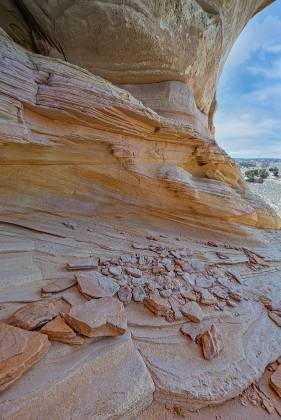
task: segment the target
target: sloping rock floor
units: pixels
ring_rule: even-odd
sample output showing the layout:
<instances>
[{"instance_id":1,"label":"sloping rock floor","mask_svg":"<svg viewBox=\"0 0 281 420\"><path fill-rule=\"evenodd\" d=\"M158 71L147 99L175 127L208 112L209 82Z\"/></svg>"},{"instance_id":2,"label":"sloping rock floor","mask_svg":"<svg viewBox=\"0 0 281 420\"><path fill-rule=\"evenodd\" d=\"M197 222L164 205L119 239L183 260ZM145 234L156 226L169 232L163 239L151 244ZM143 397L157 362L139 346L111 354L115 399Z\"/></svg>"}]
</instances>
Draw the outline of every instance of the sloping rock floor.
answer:
<instances>
[{"instance_id":1,"label":"sloping rock floor","mask_svg":"<svg viewBox=\"0 0 281 420\"><path fill-rule=\"evenodd\" d=\"M8 284L1 294L0 321L0 413L2 419L51 418L133 418L154 400L182 410L196 410L210 404L217 404L236 396L260 378L266 366L281 356L281 336L280 271L281 249L277 247L270 255L262 246L229 245L212 239L184 241L169 234L148 230L145 237L102 226L93 228L86 227L87 222L53 219L54 226L63 225L62 232L57 228L55 237L42 219L32 230L23 221L11 224L6 222L1 225L1 243L0 258L9 255L15 262L4 274L7 282L14 271L18 284ZM21 268L16 261L18 252L23 259L31 259L29 283L20 274ZM278 368L270 382L277 395L280 390L280 376ZM80 239L85 229L95 237ZM102 244L101 231L112 236ZM272 233L271 240L275 240L277 233ZM270 410L267 400L262 404ZM72 233L68 239L65 229ZM24 249L24 238L29 246Z\"/></svg>"}]
</instances>

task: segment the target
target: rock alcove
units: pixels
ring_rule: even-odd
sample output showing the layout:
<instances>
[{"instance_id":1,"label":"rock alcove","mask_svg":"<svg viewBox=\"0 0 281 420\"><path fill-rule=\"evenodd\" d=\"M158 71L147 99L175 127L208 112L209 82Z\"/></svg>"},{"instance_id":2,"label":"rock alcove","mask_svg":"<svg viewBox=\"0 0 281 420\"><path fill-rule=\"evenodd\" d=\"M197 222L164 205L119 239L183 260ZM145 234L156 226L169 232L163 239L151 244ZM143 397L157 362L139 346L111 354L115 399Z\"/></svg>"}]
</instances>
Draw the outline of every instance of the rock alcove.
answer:
<instances>
[{"instance_id":1,"label":"rock alcove","mask_svg":"<svg viewBox=\"0 0 281 420\"><path fill-rule=\"evenodd\" d=\"M215 141L213 122L216 84L231 46L250 18L270 2L253 0L127 1L71 1L24 0L20 1L0 1L0 139L1 203L0 226L0 306L0 414L5 419L134 418L155 400L193 410L220 403L236 396L262 375L266 365L280 357L280 263L281 259L280 232L281 222L273 210L249 191L237 166Z\"/></svg>"}]
</instances>

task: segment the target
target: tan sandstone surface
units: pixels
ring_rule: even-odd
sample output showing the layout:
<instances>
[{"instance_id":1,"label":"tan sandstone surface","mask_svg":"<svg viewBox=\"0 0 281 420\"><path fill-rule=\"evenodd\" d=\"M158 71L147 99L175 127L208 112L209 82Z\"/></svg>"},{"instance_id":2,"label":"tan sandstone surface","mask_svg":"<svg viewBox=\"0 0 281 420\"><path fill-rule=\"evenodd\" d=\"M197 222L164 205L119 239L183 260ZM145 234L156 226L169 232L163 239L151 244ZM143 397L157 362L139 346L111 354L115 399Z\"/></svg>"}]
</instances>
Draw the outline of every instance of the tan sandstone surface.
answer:
<instances>
[{"instance_id":1,"label":"tan sandstone surface","mask_svg":"<svg viewBox=\"0 0 281 420\"><path fill-rule=\"evenodd\" d=\"M268 365L281 357L281 245L280 220L273 210L249 191L237 166L217 144L214 138L215 87L229 50L247 21L271 1L261 0L120 1L24 0L0 2L0 43L0 318L2 329L17 330L13 357L10 344L0 338L0 362L7 371L11 359L16 369L15 382L5 390L0 382L0 419L139 419L144 409L143 418L171 418L178 415L194 418L189 412L202 409L203 416L225 413L217 406L241 394L242 402L248 399L264 407L273 419L279 414L278 397L264 397L260 385L255 385ZM258 416L257 411L244 411L237 403L228 402L229 416ZM22 344L21 337L32 337L32 351ZM278 369L271 381L279 384Z\"/></svg>"}]
</instances>

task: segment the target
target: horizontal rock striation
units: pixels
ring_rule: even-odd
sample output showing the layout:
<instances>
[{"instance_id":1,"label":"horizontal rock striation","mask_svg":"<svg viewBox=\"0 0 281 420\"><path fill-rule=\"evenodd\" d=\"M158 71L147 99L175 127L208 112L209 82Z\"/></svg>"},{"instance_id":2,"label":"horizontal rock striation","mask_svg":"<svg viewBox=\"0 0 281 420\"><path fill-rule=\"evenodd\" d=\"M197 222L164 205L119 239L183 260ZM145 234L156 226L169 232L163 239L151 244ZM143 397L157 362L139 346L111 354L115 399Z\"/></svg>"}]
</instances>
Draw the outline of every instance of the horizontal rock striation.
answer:
<instances>
[{"instance_id":1,"label":"horizontal rock striation","mask_svg":"<svg viewBox=\"0 0 281 420\"><path fill-rule=\"evenodd\" d=\"M280 328L281 301L280 286L281 259L280 236L281 220L263 201L250 192L237 166L215 142L213 120L216 107L215 91L217 81L230 48L250 17L272 1L268 0L111 1L0 0L0 65L0 364L3 368L0 399L0 417L6 420L35 418L82 419L133 419L155 399L192 410L219 403L236 396L261 376L267 364L280 356L281 341Z\"/></svg>"},{"instance_id":2,"label":"horizontal rock striation","mask_svg":"<svg viewBox=\"0 0 281 420\"><path fill-rule=\"evenodd\" d=\"M3 147L0 159L0 168L4 198L1 202L3 215L17 209L22 212L37 209L48 212L82 214L105 213L110 206L110 213L119 213L120 206L135 213L145 213L157 214L161 217L179 219L191 223L208 224L209 228L218 228L218 221L240 222L260 227L274 228L280 226L280 221L272 210L250 193L241 177L240 171L231 160L204 131L197 130L188 122L162 117L123 90L72 65L29 53L16 45L2 31L0 41L0 74L1 108L0 141Z\"/></svg>"},{"instance_id":3,"label":"horizontal rock striation","mask_svg":"<svg viewBox=\"0 0 281 420\"><path fill-rule=\"evenodd\" d=\"M16 1L17 8L8 13L7 0L2 0L0 4L7 14L3 20L4 27L13 38L22 45L42 54L52 57L59 57L84 68L115 83L134 84L160 82L173 80L185 82L190 86L199 109L208 115L214 98L217 81L228 53L235 40L250 18L273 0L238 0L234 1L218 0L190 0L186 2L177 0L113 1L96 1L70 0L49 2L48 0L26 0Z\"/></svg>"},{"instance_id":4,"label":"horizontal rock striation","mask_svg":"<svg viewBox=\"0 0 281 420\"><path fill-rule=\"evenodd\" d=\"M14 420L40 417L41 419L58 418L66 419L71 418L77 420L84 418L121 418L125 415L129 419L135 418L140 411L152 402L154 385L143 361L134 346L130 337L126 335L113 341L103 341L84 347L79 351L68 346L61 348L62 344L52 345L51 349L43 361L27 374L15 385L0 396L0 407L1 417L7 420ZM47 339L47 335L39 334L43 337Z\"/></svg>"}]
</instances>

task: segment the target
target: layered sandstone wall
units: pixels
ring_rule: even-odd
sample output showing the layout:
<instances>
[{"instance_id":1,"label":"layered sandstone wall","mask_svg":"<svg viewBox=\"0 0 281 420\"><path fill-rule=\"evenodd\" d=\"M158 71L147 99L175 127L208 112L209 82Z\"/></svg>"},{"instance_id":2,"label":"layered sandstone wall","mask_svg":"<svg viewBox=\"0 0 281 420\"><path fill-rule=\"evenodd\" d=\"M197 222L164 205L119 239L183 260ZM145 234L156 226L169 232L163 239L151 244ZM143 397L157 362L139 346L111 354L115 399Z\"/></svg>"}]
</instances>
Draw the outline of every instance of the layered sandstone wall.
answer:
<instances>
[{"instance_id":1,"label":"layered sandstone wall","mask_svg":"<svg viewBox=\"0 0 281 420\"><path fill-rule=\"evenodd\" d=\"M2 27L20 44L41 54L52 57L59 57L89 70L93 73L111 81L115 84L140 84L174 80L186 82L192 91L199 110L208 114L215 96L216 84L226 58L234 42L245 25L254 14L273 0L195 0L183 1L179 0L109 1L57 0L50 2L46 0L31 0L11 1L1 0Z\"/></svg>"},{"instance_id":2,"label":"layered sandstone wall","mask_svg":"<svg viewBox=\"0 0 281 420\"><path fill-rule=\"evenodd\" d=\"M107 212L119 212L122 207L135 213L157 214L162 217L182 220L216 229L220 221L237 221L260 227L278 227L281 223L272 210L250 193L233 161L222 151L208 133L207 120L197 107L190 89L178 82L166 82L151 84L149 88L138 85L124 86L142 99L142 103L127 92L82 69L59 60L36 55L14 44L6 34L1 32L1 120L0 133L3 150L1 154L2 200L2 212L37 210L60 213L89 214ZM144 105L151 105L158 113Z\"/></svg>"},{"instance_id":3,"label":"layered sandstone wall","mask_svg":"<svg viewBox=\"0 0 281 420\"><path fill-rule=\"evenodd\" d=\"M134 418L155 399L190 410L220 403L237 395L262 375L266 365L280 357L280 277L281 265L280 232L281 220L263 201L250 193L237 166L215 142L212 119L215 108L215 86L228 52L237 36L251 16L271 1L254 0L140 1L0 0L0 49L0 322L0 356L3 373L0 400L0 417L9 420L35 418ZM116 333L116 306L122 309L122 337L95 339L95 330ZM41 333L23 333L18 327L26 329L36 328L48 322ZM52 344L46 358L38 362L49 349L49 341L43 333L62 342ZM35 342L31 354L22 337ZM109 298L116 303L105 305L96 299ZM17 327L6 326L8 322L23 319ZM53 314L42 312L41 305L51 308ZM80 333L89 337L77 337L70 325ZM126 305L126 322L123 308L118 299ZM13 378L9 376L11 364L14 370ZM68 347L75 342L79 349ZM199 344L202 332L206 338Z\"/></svg>"}]
</instances>

